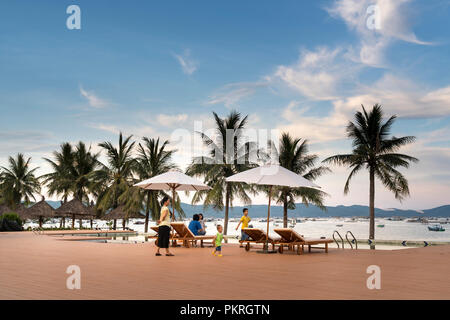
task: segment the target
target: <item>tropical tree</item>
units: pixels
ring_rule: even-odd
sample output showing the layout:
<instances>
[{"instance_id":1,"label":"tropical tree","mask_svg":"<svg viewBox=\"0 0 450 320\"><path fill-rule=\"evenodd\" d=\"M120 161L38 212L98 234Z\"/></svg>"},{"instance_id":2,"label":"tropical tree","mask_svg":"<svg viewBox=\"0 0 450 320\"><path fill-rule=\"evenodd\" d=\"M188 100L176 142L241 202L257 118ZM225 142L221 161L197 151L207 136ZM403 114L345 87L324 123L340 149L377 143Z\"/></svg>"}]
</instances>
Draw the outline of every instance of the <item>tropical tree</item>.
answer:
<instances>
[{"instance_id":1,"label":"tropical tree","mask_svg":"<svg viewBox=\"0 0 450 320\"><path fill-rule=\"evenodd\" d=\"M53 172L41 176L42 181L47 187L47 192L49 196L59 195L63 197L63 202L67 202L67 198L70 196L71 188L73 184L73 179L71 175L74 160L72 144L68 143L63 143L60 147L60 151L54 151L53 154L54 160L46 158L43 159L52 167Z\"/></svg>"},{"instance_id":2,"label":"tropical tree","mask_svg":"<svg viewBox=\"0 0 450 320\"><path fill-rule=\"evenodd\" d=\"M362 105L362 112L358 111L355 115L355 123L350 121L346 129L348 137L352 139L353 147L352 153L335 155L324 160L324 162L347 166L352 168L344 187L344 194L348 193L351 180L360 170L365 169L369 171L369 212L370 218L369 239L374 241L375 235L374 221L375 219L375 178L378 178L386 188L394 193L395 198L401 201L405 197L409 195L409 188L408 181L401 172L396 169L401 168L409 168L410 162L418 162L418 159L407 155L398 153L399 149L404 146L415 141L415 137L411 136L397 137L390 137L391 128L396 119L395 115L383 122L383 111L381 105L376 104L368 114ZM375 249L374 244L370 248Z\"/></svg>"},{"instance_id":3,"label":"tropical tree","mask_svg":"<svg viewBox=\"0 0 450 320\"><path fill-rule=\"evenodd\" d=\"M251 202L248 192L254 193L255 190L250 186L244 183L227 183L225 179L230 176L257 166L257 158L259 151L254 142L246 142L243 133L249 116L242 118L240 113L232 110L229 115L223 119L213 112L216 128L216 133L215 137L209 137L205 133L199 132L204 145L208 150L208 156L193 157L192 162L186 170L186 174L193 176L203 177L205 183L212 188L208 190L195 192L192 203L197 203L203 200L206 207L211 206L217 210L223 210L225 207L224 228L224 234L227 234L228 221L229 215L229 208L232 204L234 199L238 198L247 204Z\"/></svg>"},{"instance_id":4,"label":"tropical tree","mask_svg":"<svg viewBox=\"0 0 450 320\"><path fill-rule=\"evenodd\" d=\"M121 132L119 138L119 143L117 147L114 146L112 142L103 142L98 145L106 152L107 164L101 164L99 169L97 170L91 175L93 179L93 189L97 190L98 197L97 202L97 209L104 213L108 210L117 208L119 205L119 197L131 187L133 183L133 171L135 161L132 154L135 143L131 141L132 135L124 138Z\"/></svg>"},{"instance_id":5,"label":"tropical tree","mask_svg":"<svg viewBox=\"0 0 450 320\"><path fill-rule=\"evenodd\" d=\"M19 205L22 201L28 204L33 200L36 201L34 194L39 193L41 188L40 185L39 178L35 176L35 172L38 168L30 169L31 157L26 160L23 154L19 153L16 158L8 157L9 167L1 167L0 182L0 188L2 191L3 202L13 207Z\"/></svg>"},{"instance_id":6,"label":"tropical tree","mask_svg":"<svg viewBox=\"0 0 450 320\"><path fill-rule=\"evenodd\" d=\"M170 141L166 140L161 142L160 138L156 139L144 137L143 142L138 144L138 153L135 164L134 169L139 181L145 180L164 173L176 168L176 166L172 161L172 157L176 150L167 150ZM126 208L133 208L133 211L144 210L146 215L145 222L145 231L147 233L150 214L153 220L157 220L159 217L160 205L158 199L160 195L165 194L161 191L155 190L146 190L134 187L129 189L129 192L123 194L123 195L119 200L127 201Z\"/></svg>"},{"instance_id":7,"label":"tropical tree","mask_svg":"<svg viewBox=\"0 0 450 320\"><path fill-rule=\"evenodd\" d=\"M79 142L74 148L70 143L64 143L60 146L60 150L53 153L54 160L44 158L54 170L50 173L42 176L44 182L48 188L48 193L50 196L57 195L61 195L65 203L70 195L82 201L89 202L89 195L92 190L92 173L99 168L100 164L98 160L99 154L94 154L83 142Z\"/></svg>"},{"instance_id":8,"label":"tropical tree","mask_svg":"<svg viewBox=\"0 0 450 320\"><path fill-rule=\"evenodd\" d=\"M279 149L278 151L272 142L271 145L272 147L270 153L275 156L281 166L311 181L313 181L325 173L330 171L326 166L315 166L318 160L318 156L314 154L309 154L309 148L308 141L304 139L292 137L289 133L283 133L279 141ZM305 205L313 204L324 210L323 198L327 195L325 192L311 188L302 188L276 187L273 192L278 204L283 204L283 224L286 229L288 221L288 210L294 210L296 207L295 200L301 198Z\"/></svg>"}]
</instances>

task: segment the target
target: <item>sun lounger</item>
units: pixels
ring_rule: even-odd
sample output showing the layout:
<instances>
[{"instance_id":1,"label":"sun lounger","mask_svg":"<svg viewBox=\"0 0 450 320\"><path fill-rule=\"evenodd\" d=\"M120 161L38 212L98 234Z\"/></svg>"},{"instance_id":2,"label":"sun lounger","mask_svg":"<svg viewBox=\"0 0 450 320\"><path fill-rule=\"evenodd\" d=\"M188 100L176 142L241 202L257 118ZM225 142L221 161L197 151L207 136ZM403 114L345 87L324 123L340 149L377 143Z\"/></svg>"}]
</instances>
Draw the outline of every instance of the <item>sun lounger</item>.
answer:
<instances>
[{"instance_id":1,"label":"sun lounger","mask_svg":"<svg viewBox=\"0 0 450 320\"><path fill-rule=\"evenodd\" d=\"M200 241L202 248L204 245L204 241L207 240L211 240L211 245L215 236L195 236L187 226L182 222L174 222L170 224L175 231L176 233L176 240L178 241L182 241L184 246L189 248L191 243L196 243L196 241Z\"/></svg>"},{"instance_id":2,"label":"sun lounger","mask_svg":"<svg viewBox=\"0 0 450 320\"><path fill-rule=\"evenodd\" d=\"M287 228L281 228L273 230L282 237L278 243L279 247L279 252L283 253L284 246L286 246L290 249L294 250L297 245L297 254L302 254L303 252L304 246L308 246L308 252L311 252L311 248L323 249L328 253L328 244L334 241L331 239L311 239L305 238L301 235L296 232L295 230ZM313 247L313 245L321 245L322 243L325 247Z\"/></svg>"},{"instance_id":3,"label":"sun lounger","mask_svg":"<svg viewBox=\"0 0 450 320\"><path fill-rule=\"evenodd\" d=\"M156 232L156 235L152 236L148 236L147 238L151 239L155 238L155 245L158 246L158 239L159 227L157 226L153 226L149 228L155 232ZM178 237L178 235L171 232L170 239L171 241L172 239L172 246L176 246L177 245L176 241Z\"/></svg>"},{"instance_id":4,"label":"sun lounger","mask_svg":"<svg viewBox=\"0 0 450 320\"><path fill-rule=\"evenodd\" d=\"M244 228L243 230L249 237L249 239L247 240L242 241L242 243L246 243L245 248L246 251L249 251L251 248L251 243L256 244L263 244L263 248L265 246L267 238L266 234L263 230L256 228ZM274 250L275 246L279 239L275 239L269 236L268 241L272 246Z\"/></svg>"}]
</instances>

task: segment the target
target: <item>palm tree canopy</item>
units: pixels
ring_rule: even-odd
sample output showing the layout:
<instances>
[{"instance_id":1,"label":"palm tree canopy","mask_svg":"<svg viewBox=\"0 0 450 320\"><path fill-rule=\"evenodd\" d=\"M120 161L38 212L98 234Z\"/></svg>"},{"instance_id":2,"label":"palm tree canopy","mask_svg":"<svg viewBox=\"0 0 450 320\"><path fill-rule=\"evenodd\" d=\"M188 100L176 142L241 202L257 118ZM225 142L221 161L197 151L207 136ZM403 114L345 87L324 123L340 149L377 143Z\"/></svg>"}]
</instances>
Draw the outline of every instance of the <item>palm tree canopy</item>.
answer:
<instances>
[{"instance_id":1,"label":"palm tree canopy","mask_svg":"<svg viewBox=\"0 0 450 320\"><path fill-rule=\"evenodd\" d=\"M224 119L221 118L213 111L216 127L216 133L215 137L211 137L202 132L198 132L202 139L203 143L208 149L209 156L194 157L185 174L204 178L204 182L212 188L211 190L195 192L192 203L197 203L204 199L204 206L212 206L216 209L223 210L224 206L224 198L229 187L230 206L236 196L246 203L252 203L248 193L254 189L245 183L233 183L227 185L226 178L240 172L242 172L257 166L256 161L252 161L252 157L257 156L259 151L254 142L247 142L244 140L243 131L248 120L248 115L242 118L240 113L233 111Z\"/></svg>"},{"instance_id":2,"label":"palm tree canopy","mask_svg":"<svg viewBox=\"0 0 450 320\"><path fill-rule=\"evenodd\" d=\"M55 195L61 195L66 203L68 197L72 196L84 201L89 201L89 195L92 191L92 181L91 176L94 171L98 168L100 164L98 160L99 154L93 154L86 146L83 142L79 142L74 148L70 143L63 143L60 147L60 151L54 151L53 156L54 160L44 158L45 161L49 163L52 168L52 172L41 177L48 188L48 193L50 196Z\"/></svg>"},{"instance_id":3,"label":"palm tree canopy","mask_svg":"<svg viewBox=\"0 0 450 320\"><path fill-rule=\"evenodd\" d=\"M276 158L281 166L303 177L308 180L313 181L324 174L330 171L326 166L316 166L318 159L317 155L309 153L309 145L307 139L295 138L288 133L282 133L279 144L279 151L271 141L268 153ZM303 203L307 205L311 203L325 210L323 202L324 198L327 194L321 190L308 188L300 188L278 187L273 191L278 203L283 205L286 201L288 209L295 210L295 200L300 197Z\"/></svg>"},{"instance_id":4,"label":"palm tree canopy","mask_svg":"<svg viewBox=\"0 0 450 320\"><path fill-rule=\"evenodd\" d=\"M408 181L397 168L409 168L410 162L418 162L417 158L404 154L398 153L399 149L404 146L415 141L415 136L394 137L390 136L391 129L396 117L395 115L383 122L383 113L381 105L375 104L369 114L362 105L362 112L358 111L355 115L355 122L350 122L346 128L347 136L352 139L353 148L352 153L336 155L325 159L324 162L349 166L351 170L344 187L344 194L348 193L351 179L362 169L372 170L374 174L383 184L387 189L393 192L396 198L401 201L404 197L409 195L409 190Z\"/></svg>"},{"instance_id":5,"label":"palm tree canopy","mask_svg":"<svg viewBox=\"0 0 450 320\"><path fill-rule=\"evenodd\" d=\"M14 206L19 204L23 201L27 204L31 203L31 199L35 200L35 194L40 192L40 185L39 178L35 176L35 172L38 168L30 169L31 158L25 159L23 154L19 153L16 158L8 157L9 167L1 167L0 182L0 188L4 202L8 205Z\"/></svg>"},{"instance_id":6,"label":"palm tree canopy","mask_svg":"<svg viewBox=\"0 0 450 320\"><path fill-rule=\"evenodd\" d=\"M117 208L119 204L119 197L129 189L133 183L133 171L135 162L132 153L135 142L130 141L132 137L131 135L125 138L123 136L120 132L119 139L119 143L117 147L114 146L112 142L103 142L98 145L106 151L107 165L101 164L101 168L92 174L92 178L94 181L94 189L99 190L98 195L97 208L103 212L108 210Z\"/></svg>"},{"instance_id":7,"label":"palm tree canopy","mask_svg":"<svg viewBox=\"0 0 450 320\"><path fill-rule=\"evenodd\" d=\"M142 143L139 143L137 148L138 154L133 167L138 179L132 184L163 174L178 167L173 163L172 158L177 149L168 150L169 140L161 141L160 138L155 139L144 137ZM134 211L141 210L150 213L153 220L159 219L160 205L158 198L167 194L163 191L159 190L144 190L136 187L132 187L118 199L120 203L125 203L125 209ZM178 197L174 204L176 209L180 216L184 216L184 212L181 207L181 201Z\"/></svg>"}]
</instances>

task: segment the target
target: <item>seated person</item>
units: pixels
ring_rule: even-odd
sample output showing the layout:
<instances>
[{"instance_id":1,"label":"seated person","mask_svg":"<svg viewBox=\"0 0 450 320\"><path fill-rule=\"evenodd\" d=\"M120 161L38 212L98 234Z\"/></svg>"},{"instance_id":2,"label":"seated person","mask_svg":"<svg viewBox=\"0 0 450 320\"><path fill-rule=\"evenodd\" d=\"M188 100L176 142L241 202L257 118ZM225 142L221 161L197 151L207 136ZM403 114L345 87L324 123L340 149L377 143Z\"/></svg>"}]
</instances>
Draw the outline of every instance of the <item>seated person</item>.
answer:
<instances>
[{"instance_id":1,"label":"seated person","mask_svg":"<svg viewBox=\"0 0 450 320\"><path fill-rule=\"evenodd\" d=\"M203 232L199 232L199 235L206 235L206 227L203 214L201 213L197 214L199 215L199 219L201 219L199 221L202 227Z\"/></svg>"},{"instance_id":2,"label":"seated person","mask_svg":"<svg viewBox=\"0 0 450 320\"><path fill-rule=\"evenodd\" d=\"M188 227L192 233L196 236L201 235L204 231L200 222L199 223L200 218L198 214L194 214L193 216L193 220L190 223Z\"/></svg>"}]
</instances>

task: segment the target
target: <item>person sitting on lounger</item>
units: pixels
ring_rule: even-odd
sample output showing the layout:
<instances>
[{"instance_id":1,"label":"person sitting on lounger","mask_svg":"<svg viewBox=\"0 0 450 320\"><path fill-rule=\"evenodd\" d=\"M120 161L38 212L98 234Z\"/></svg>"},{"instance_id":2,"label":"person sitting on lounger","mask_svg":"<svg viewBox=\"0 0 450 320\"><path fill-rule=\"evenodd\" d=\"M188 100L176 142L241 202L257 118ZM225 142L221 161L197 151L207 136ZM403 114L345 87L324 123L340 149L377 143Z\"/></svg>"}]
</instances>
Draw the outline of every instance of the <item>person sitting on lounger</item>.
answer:
<instances>
[{"instance_id":1,"label":"person sitting on lounger","mask_svg":"<svg viewBox=\"0 0 450 320\"><path fill-rule=\"evenodd\" d=\"M248 210L249 209L245 208L243 210L243 215L240 220L238 225L237 225L236 229L237 231L242 222L241 234L241 238L239 242L241 243L241 245L240 247L244 247L242 246L242 242L243 242L249 239L248 235L243 231L244 228L248 228L249 223L251 220L251 219L248 215Z\"/></svg>"},{"instance_id":2,"label":"person sitting on lounger","mask_svg":"<svg viewBox=\"0 0 450 320\"><path fill-rule=\"evenodd\" d=\"M200 222L199 223L200 218L198 214L194 214L193 216L193 220L190 223L188 227L192 233L196 236L204 234L204 231Z\"/></svg>"},{"instance_id":3,"label":"person sitting on lounger","mask_svg":"<svg viewBox=\"0 0 450 320\"><path fill-rule=\"evenodd\" d=\"M199 213L198 216L199 214L199 221L202 227L203 232L199 232L199 235L205 235L206 233L206 226L204 221L204 217L203 214Z\"/></svg>"}]
</instances>

